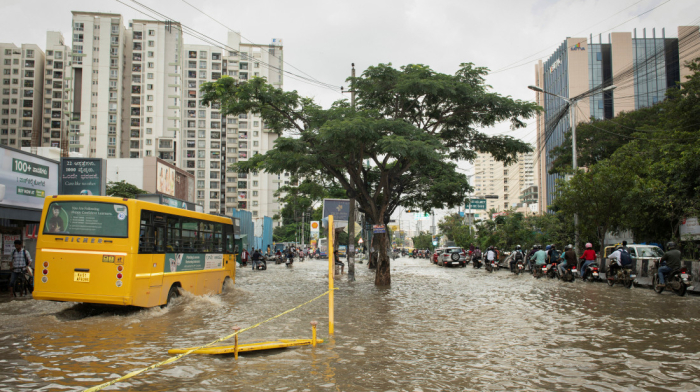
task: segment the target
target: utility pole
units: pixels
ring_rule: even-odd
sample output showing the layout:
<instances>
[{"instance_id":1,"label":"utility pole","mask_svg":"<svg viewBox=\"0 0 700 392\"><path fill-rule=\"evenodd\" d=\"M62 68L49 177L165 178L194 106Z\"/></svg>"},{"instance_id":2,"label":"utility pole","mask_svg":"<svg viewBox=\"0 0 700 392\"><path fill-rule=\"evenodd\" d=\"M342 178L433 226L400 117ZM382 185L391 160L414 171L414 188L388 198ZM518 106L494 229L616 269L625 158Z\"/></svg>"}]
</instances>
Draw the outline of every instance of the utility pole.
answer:
<instances>
[{"instance_id":1,"label":"utility pole","mask_svg":"<svg viewBox=\"0 0 700 392\"><path fill-rule=\"evenodd\" d=\"M355 252L354 246L355 228L355 216L356 212L355 203L355 197L349 199L348 235L347 257L348 265L348 281L355 281L355 258L354 256ZM354 112L355 109L355 97L354 82L351 82L350 90L351 96L351 105ZM351 176L350 178L350 185L353 192L354 192L355 184ZM352 63L351 76L353 79L355 76L355 70L354 63ZM350 157L354 160L355 156ZM361 161L359 165L363 165Z\"/></svg>"}]
</instances>

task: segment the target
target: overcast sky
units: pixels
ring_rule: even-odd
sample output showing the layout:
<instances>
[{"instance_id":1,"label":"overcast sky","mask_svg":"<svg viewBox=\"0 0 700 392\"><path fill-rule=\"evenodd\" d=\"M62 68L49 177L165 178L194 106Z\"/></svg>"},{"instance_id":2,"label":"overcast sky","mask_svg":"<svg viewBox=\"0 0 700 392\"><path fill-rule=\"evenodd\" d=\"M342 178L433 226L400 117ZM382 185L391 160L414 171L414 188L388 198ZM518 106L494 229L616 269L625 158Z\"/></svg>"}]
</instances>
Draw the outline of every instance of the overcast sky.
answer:
<instances>
[{"instance_id":1,"label":"overcast sky","mask_svg":"<svg viewBox=\"0 0 700 392\"><path fill-rule=\"evenodd\" d=\"M607 33L647 29L649 36L655 27L658 35L666 27L666 37L677 37L677 27L699 21L700 9L696 0L592 0L570 1L539 0L481 1L453 0L296 0L261 0L244 2L213 0L186 0L213 17L255 43L268 44L272 38L283 38L285 70L300 74L293 66L316 79L332 85L344 85L354 61L359 75L367 66L390 62L396 66L414 63L426 64L436 71L453 74L461 63L471 62L495 71L514 65L520 66L490 75L487 80L496 92L529 101L535 94L526 87L534 82L534 65L538 59L546 59L566 37L586 37L603 33L603 41L607 43ZM149 18L115 0L0 0L0 14L4 16L0 31L0 42L35 43L44 49L47 30L60 31L70 42L72 10L120 13L125 20ZM138 0L143 4L211 37L226 42L227 30L181 0ZM316 98L324 107L342 97L339 92L303 83L286 77L284 87ZM529 142L534 142L534 125L514 133L504 124L484 131L491 133L507 133ZM202 43L193 37L185 36L185 43ZM142 8L130 0L120 0L136 8Z\"/></svg>"}]
</instances>

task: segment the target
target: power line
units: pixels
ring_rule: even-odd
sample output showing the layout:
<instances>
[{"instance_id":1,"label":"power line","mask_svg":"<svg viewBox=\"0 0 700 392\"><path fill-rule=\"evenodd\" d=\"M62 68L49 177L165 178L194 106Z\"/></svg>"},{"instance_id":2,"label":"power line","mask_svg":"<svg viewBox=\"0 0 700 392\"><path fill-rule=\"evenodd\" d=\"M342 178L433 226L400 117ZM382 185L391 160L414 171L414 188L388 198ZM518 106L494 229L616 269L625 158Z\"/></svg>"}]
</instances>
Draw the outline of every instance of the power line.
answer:
<instances>
[{"instance_id":1,"label":"power line","mask_svg":"<svg viewBox=\"0 0 700 392\"><path fill-rule=\"evenodd\" d=\"M672 0L668 0L658 5L657 6L623 22L609 29L597 34L602 34L608 32L637 18L658 8L666 4ZM536 53L535 55L530 56L527 58L513 64L518 63L522 61L529 60L525 63L513 66L508 66L504 68L498 70L490 73L493 74L498 73L530 64L531 62L530 58L538 54L551 49L549 49L553 46L548 47L548 48ZM578 43L582 43L587 41L587 39ZM625 11L628 7L619 12Z\"/></svg>"}]
</instances>

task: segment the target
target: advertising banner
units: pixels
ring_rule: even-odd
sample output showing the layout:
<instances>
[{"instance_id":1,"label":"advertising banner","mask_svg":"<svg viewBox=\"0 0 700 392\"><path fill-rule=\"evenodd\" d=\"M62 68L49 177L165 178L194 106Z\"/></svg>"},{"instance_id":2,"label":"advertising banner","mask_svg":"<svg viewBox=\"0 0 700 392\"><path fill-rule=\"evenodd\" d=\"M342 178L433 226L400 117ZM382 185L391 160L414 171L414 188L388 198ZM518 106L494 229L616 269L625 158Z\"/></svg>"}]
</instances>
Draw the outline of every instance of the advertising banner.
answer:
<instances>
[{"instance_id":1,"label":"advertising banner","mask_svg":"<svg viewBox=\"0 0 700 392\"><path fill-rule=\"evenodd\" d=\"M79 158L66 157L61 158L60 169L59 194L64 195L89 195L104 196L106 193L106 162L100 158Z\"/></svg>"},{"instance_id":2,"label":"advertising banner","mask_svg":"<svg viewBox=\"0 0 700 392\"><path fill-rule=\"evenodd\" d=\"M172 196L175 196L175 182L176 170L158 161L157 166L157 182L156 191L165 194Z\"/></svg>"},{"instance_id":3,"label":"advertising banner","mask_svg":"<svg viewBox=\"0 0 700 392\"><path fill-rule=\"evenodd\" d=\"M12 235L6 234L2 236L3 240L4 252L5 255L11 255L13 250L15 249L14 242L16 240L20 240L20 235Z\"/></svg>"},{"instance_id":4,"label":"advertising banner","mask_svg":"<svg viewBox=\"0 0 700 392\"><path fill-rule=\"evenodd\" d=\"M223 254L199 254L165 253L164 273L194 271L214 269L219 269L223 267Z\"/></svg>"},{"instance_id":5,"label":"advertising banner","mask_svg":"<svg viewBox=\"0 0 700 392\"><path fill-rule=\"evenodd\" d=\"M50 203L43 234L63 234L99 237L128 237L128 210L126 206L121 204L94 202L62 201Z\"/></svg>"},{"instance_id":6,"label":"advertising banner","mask_svg":"<svg viewBox=\"0 0 700 392\"><path fill-rule=\"evenodd\" d=\"M373 233L386 233L386 227L383 225L373 225Z\"/></svg>"},{"instance_id":7,"label":"advertising banner","mask_svg":"<svg viewBox=\"0 0 700 392\"><path fill-rule=\"evenodd\" d=\"M312 240L318 240L319 237L320 223L319 221L311 221L310 226L310 236Z\"/></svg>"},{"instance_id":8,"label":"advertising banner","mask_svg":"<svg viewBox=\"0 0 700 392\"><path fill-rule=\"evenodd\" d=\"M685 240L696 239L700 239L700 225L699 221L697 217L692 217L682 220L680 228L681 239Z\"/></svg>"},{"instance_id":9,"label":"advertising banner","mask_svg":"<svg viewBox=\"0 0 700 392\"><path fill-rule=\"evenodd\" d=\"M0 205L40 209L43 209L44 198L48 195L58 195L58 163L35 156L6 148L0 148Z\"/></svg>"}]
</instances>

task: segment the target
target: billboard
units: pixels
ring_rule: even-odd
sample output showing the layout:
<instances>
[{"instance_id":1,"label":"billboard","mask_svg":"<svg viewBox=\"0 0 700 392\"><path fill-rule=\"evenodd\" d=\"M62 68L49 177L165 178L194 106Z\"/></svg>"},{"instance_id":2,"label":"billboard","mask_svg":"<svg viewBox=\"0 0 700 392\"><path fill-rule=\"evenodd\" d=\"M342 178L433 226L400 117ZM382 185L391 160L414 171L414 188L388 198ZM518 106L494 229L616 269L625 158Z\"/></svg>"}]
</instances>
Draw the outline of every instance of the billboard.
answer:
<instances>
[{"instance_id":1,"label":"billboard","mask_svg":"<svg viewBox=\"0 0 700 392\"><path fill-rule=\"evenodd\" d=\"M696 239L700 239L700 225L699 221L697 217L691 217L684 219L681 223L680 229L681 239L684 240Z\"/></svg>"},{"instance_id":2,"label":"billboard","mask_svg":"<svg viewBox=\"0 0 700 392\"><path fill-rule=\"evenodd\" d=\"M349 199L323 199L323 219L327 218L329 215L333 215L335 221L348 221L349 213Z\"/></svg>"},{"instance_id":3,"label":"billboard","mask_svg":"<svg viewBox=\"0 0 700 392\"><path fill-rule=\"evenodd\" d=\"M318 221L311 221L310 224L310 235L312 240L318 240L319 236L320 226L320 222Z\"/></svg>"},{"instance_id":4,"label":"billboard","mask_svg":"<svg viewBox=\"0 0 700 392\"><path fill-rule=\"evenodd\" d=\"M39 209L43 209L44 198L48 195L58 195L58 162L49 160L13 149L2 147L0 151L0 205Z\"/></svg>"},{"instance_id":5,"label":"billboard","mask_svg":"<svg viewBox=\"0 0 700 392\"><path fill-rule=\"evenodd\" d=\"M172 196L176 196L175 193L175 182L176 170L160 162L157 162L157 182L156 191L160 193L165 194Z\"/></svg>"},{"instance_id":6,"label":"billboard","mask_svg":"<svg viewBox=\"0 0 700 392\"><path fill-rule=\"evenodd\" d=\"M60 162L59 194L64 195L91 195L102 196L106 195L106 161L100 158L83 158L63 157Z\"/></svg>"}]
</instances>

